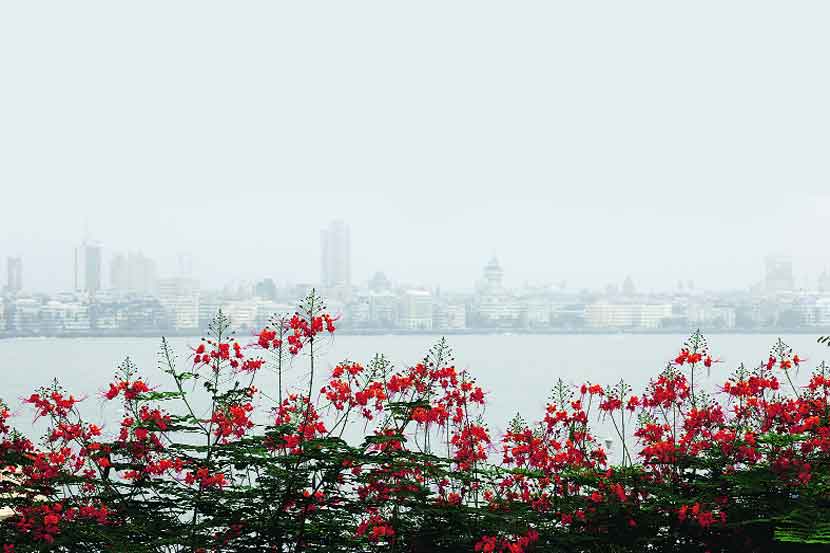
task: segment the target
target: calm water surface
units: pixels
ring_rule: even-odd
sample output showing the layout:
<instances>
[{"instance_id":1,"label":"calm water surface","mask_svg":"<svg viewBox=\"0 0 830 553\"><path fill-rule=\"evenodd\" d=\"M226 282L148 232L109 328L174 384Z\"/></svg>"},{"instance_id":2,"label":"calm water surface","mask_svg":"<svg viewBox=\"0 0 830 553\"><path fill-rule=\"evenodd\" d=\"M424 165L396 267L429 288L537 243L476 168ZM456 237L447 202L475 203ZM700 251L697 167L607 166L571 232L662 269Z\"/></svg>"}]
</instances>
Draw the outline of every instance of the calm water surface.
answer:
<instances>
[{"instance_id":1,"label":"calm water surface","mask_svg":"<svg viewBox=\"0 0 830 553\"><path fill-rule=\"evenodd\" d=\"M518 410L529 420L539 419L551 388L558 377L572 383L584 382L613 383L623 378L634 387L635 393L678 352L686 336L678 335L466 335L450 337L449 342L455 352L456 367L469 369L489 394L486 421L497 434ZM160 372L156 361L160 340L145 338L26 339L0 340L0 397L10 404L17 415L15 425L23 430L31 428L32 414L20 401L37 387L47 384L56 376L75 396L86 396L83 406L85 415L112 423L119 420L118 406L102 400L101 395L119 362L129 355L153 385L165 385L167 376ZM344 358L366 362L376 353L382 353L398 367L418 362L440 336L338 336L325 347L319 362L319 375ZM712 377L704 382L711 387L720 382L742 361L751 366L765 359L777 335L714 335L709 340L714 356L724 361L713 368ZM810 359L799 375L799 381L804 382L812 366L823 358L830 358L830 350L816 343L814 336L798 335L784 338L801 356ZM188 364L189 345L196 341L192 338L178 338L170 341L179 356L180 367ZM306 359L298 359L290 369L293 381L298 382L307 372ZM273 376L264 375L266 379L256 382L260 390L273 384Z\"/></svg>"}]
</instances>

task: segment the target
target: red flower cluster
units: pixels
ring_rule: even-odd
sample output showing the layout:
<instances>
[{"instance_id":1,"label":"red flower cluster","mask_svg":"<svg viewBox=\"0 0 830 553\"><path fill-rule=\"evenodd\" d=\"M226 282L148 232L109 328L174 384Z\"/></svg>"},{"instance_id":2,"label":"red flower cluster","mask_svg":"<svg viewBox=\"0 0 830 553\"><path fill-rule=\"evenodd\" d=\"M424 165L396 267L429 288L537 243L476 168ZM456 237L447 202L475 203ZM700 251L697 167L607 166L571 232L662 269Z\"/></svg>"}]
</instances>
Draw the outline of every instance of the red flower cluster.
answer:
<instances>
[{"instance_id":1,"label":"red flower cluster","mask_svg":"<svg viewBox=\"0 0 830 553\"><path fill-rule=\"evenodd\" d=\"M272 449L280 449L289 451L293 455L298 455L302 453L302 447L303 443L326 434L327 429L315 407L306 396L290 394L277 409L274 426L287 428L291 430L282 437L280 443L268 442Z\"/></svg>"},{"instance_id":2,"label":"red flower cluster","mask_svg":"<svg viewBox=\"0 0 830 553\"><path fill-rule=\"evenodd\" d=\"M521 536L502 537L492 536L483 536L475 545L474 551L485 553L523 553L528 550L527 548L538 541L539 537L538 532L530 529L527 533Z\"/></svg>"},{"instance_id":3,"label":"red flower cluster","mask_svg":"<svg viewBox=\"0 0 830 553\"><path fill-rule=\"evenodd\" d=\"M123 391L125 400L133 400L143 393L151 391L141 379L131 382L124 380L109 384L109 388L105 395L106 399L111 400L115 399Z\"/></svg>"},{"instance_id":4,"label":"red flower cluster","mask_svg":"<svg viewBox=\"0 0 830 553\"><path fill-rule=\"evenodd\" d=\"M689 518L694 520L703 528L707 528L711 526L716 522L723 524L726 522L726 515L723 511L717 512L709 511L702 508L701 504L697 502L692 505L682 505L678 510L678 520L682 522Z\"/></svg>"},{"instance_id":5,"label":"red flower cluster","mask_svg":"<svg viewBox=\"0 0 830 553\"><path fill-rule=\"evenodd\" d=\"M372 542L378 542L382 540L392 541L395 535L395 530L387 521L377 514L373 514L367 519L359 524L356 530L356 535L360 537L365 536Z\"/></svg>"},{"instance_id":6,"label":"red flower cluster","mask_svg":"<svg viewBox=\"0 0 830 553\"><path fill-rule=\"evenodd\" d=\"M246 431L254 427L254 424L249 417L254 408L250 402L239 404L230 404L215 412L209 421L215 425L214 435L221 438L226 441L228 437L233 436L240 438L245 435Z\"/></svg>"},{"instance_id":7,"label":"red flower cluster","mask_svg":"<svg viewBox=\"0 0 830 553\"><path fill-rule=\"evenodd\" d=\"M45 504L22 508L16 524L18 530L25 534L31 534L33 540L52 544L59 533L62 524L71 522L77 519L85 519L100 525L105 525L109 523L109 509L105 506L82 505L76 508L72 507L65 508L61 502Z\"/></svg>"},{"instance_id":8,"label":"red flower cluster","mask_svg":"<svg viewBox=\"0 0 830 553\"><path fill-rule=\"evenodd\" d=\"M185 481L188 485L192 485L198 482L200 489L212 488L216 487L220 488L226 485L226 479L223 473L210 474L208 467L201 467L194 471L188 471L185 475Z\"/></svg>"},{"instance_id":9,"label":"red flower cluster","mask_svg":"<svg viewBox=\"0 0 830 553\"><path fill-rule=\"evenodd\" d=\"M295 313L293 317L288 321L288 327L289 333L286 339L288 343L290 355L297 355L304 346L309 340L313 340L316 335L324 331L331 333L335 332L334 318L327 313L307 318Z\"/></svg>"},{"instance_id":10,"label":"red flower cluster","mask_svg":"<svg viewBox=\"0 0 830 553\"><path fill-rule=\"evenodd\" d=\"M41 393L35 393L25 400L25 403L29 403L34 406L39 416L53 415L57 417L66 417L78 401L72 395L66 396L57 391L45 392Z\"/></svg>"},{"instance_id":11,"label":"red flower cluster","mask_svg":"<svg viewBox=\"0 0 830 553\"><path fill-rule=\"evenodd\" d=\"M268 328L265 328L259 333L258 338L258 344L261 348L266 349L272 348L277 349L282 346L282 341L277 338L277 332Z\"/></svg>"}]
</instances>

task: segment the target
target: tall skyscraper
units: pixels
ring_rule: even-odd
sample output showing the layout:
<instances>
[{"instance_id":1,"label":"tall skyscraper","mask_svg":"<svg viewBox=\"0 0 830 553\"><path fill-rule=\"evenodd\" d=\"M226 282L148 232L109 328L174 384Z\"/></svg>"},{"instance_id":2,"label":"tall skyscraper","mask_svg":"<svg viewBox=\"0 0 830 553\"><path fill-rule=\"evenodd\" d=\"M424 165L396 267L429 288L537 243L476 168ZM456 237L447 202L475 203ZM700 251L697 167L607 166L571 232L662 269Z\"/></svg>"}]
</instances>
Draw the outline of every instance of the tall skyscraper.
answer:
<instances>
[{"instance_id":1,"label":"tall skyscraper","mask_svg":"<svg viewBox=\"0 0 830 553\"><path fill-rule=\"evenodd\" d=\"M92 296L101 289L101 276L102 266L101 261L102 247L100 243L92 241L84 241L80 248L80 253L76 248L75 257L75 281L76 289L81 289ZM79 283L79 267L83 269L83 284Z\"/></svg>"},{"instance_id":2,"label":"tall skyscraper","mask_svg":"<svg viewBox=\"0 0 830 553\"><path fill-rule=\"evenodd\" d=\"M350 235L349 227L342 220L335 220L326 229L321 230L321 279L323 287L330 290L339 289L348 294L351 284L351 258Z\"/></svg>"},{"instance_id":3,"label":"tall skyscraper","mask_svg":"<svg viewBox=\"0 0 830 553\"><path fill-rule=\"evenodd\" d=\"M19 293L22 289L22 259L19 257L7 257L7 292L12 293Z\"/></svg>"}]
</instances>

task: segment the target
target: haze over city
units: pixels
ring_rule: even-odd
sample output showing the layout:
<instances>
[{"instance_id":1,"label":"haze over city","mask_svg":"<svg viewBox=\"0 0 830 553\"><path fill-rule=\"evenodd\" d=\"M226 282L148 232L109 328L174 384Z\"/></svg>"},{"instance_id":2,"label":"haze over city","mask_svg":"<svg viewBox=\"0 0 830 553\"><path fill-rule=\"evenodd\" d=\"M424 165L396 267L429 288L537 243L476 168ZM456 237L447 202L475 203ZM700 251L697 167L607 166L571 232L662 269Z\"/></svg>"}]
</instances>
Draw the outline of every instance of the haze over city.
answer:
<instances>
[{"instance_id":1,"label":"haze over city","mask_svg":"<svg viewBox=\"0 0 830 553\"><path fill-rule=\"evenodd\" d=\"M164 18L142 8L107 3L54 6L46 16L31 3L5 4L0 15L0 180L7 200L0 235L0 255L23 256L27 288L52 292L72 287L72 252L86 234L103 243L106 261L114 252L140 251L159 262L160 273L174 273L179 252L188 252L203 285L218 287L230 281L271 277L280 282L313 282L319 273L319 230L333 218L347 219L352 231L354 281L364 281L379 269L395 280L465 289L479 276L483 262L495 253L507 268L506 283L566 281L574 287L601 287L631 275L641 289L669 290L682 278L709 289L743 288L761 279L765 254L792 254L797 279L815 278L830 262L822 241L830 211L828 149L830 79L822 68L829 41L822 17L805 18L800 5L750 2L716 3L718 18L695 7L650 2L634 5L534 4L532 18L519 7L492 3L331 5L323 12L310 5L259 5L256 19L240 6L183 2L163 5ZM826 4L805 3L828 13Z\"/></svg>"},{"instance_id":2,"label":"haze over city","mask_svg":"<svg viewBox=\"0 0 830 553\"><path fill-rule=\"evenodd\" d=\"M830 211L830 0L567 1L387 0L293 2L192 0L0 2L0 553L249 553L256 551L303 553L633 553L830 552Z\"/></svg>"}]
</instances>

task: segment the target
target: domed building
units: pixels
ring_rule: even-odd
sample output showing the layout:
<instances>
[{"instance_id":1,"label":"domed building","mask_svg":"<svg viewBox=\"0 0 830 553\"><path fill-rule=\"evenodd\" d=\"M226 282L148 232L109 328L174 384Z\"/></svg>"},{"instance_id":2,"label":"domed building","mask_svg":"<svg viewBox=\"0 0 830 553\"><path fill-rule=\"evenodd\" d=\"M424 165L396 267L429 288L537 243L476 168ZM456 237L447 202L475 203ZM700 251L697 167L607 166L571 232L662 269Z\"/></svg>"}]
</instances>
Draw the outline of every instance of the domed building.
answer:
<instances>
[{"instance_id":1,"label":"domed building","mask_svg":"<svg viewBox=\"0 0 830 553\"><path fill-rule=\"evenodd\" d=\"M483 280L479 283L478 292L473 307L475 322L480 327L493 327L512 328L516 326L519 320L521 311L520 303L516 297L504 287L503 282L504 272L495 256L485 266L483 270Z\"/></svg>"},{"instance_id":2,"label":"domed building","mask_svg":"<svg viewBox=\"0 0 830 553\"><path fill-rule=\"evenodd\" d=\"M487 289L495 291L496 290L503 290L503 270L500 265L497 258L493 257L484 268L483 272L484 280L484 285Z\"/></svg>"}]
</instances>

